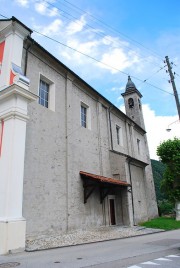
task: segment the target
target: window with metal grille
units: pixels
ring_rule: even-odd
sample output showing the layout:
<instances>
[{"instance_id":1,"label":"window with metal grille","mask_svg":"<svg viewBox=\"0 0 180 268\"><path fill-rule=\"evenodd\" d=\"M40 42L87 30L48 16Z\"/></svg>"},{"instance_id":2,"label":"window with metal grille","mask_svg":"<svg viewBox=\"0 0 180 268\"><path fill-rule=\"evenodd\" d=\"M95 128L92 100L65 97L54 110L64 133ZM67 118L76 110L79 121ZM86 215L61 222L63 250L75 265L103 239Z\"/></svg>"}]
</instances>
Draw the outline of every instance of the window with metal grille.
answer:
<instances>
[{"instance_id":1,"label":"window with metal grille","mask_svg":"<svg viewBox=\"0 0 180 268\"><path fill-rule=\"evenodd\" d=\"M87 128L87 108L82 105L81 106L81 125L82 127Z\"/></svg>"},{"instance_id":2,"label":"window with metal grille","mask_svg":"<svg viewBox=\"0 0 180 268\"><path fill-rule=\"evenodd\" d=\"M48 108L49 91L49 84L45 82L42 80L40 80L39 91L39 104L40 104L45 107Z\"/></svg>"}]
</instances>

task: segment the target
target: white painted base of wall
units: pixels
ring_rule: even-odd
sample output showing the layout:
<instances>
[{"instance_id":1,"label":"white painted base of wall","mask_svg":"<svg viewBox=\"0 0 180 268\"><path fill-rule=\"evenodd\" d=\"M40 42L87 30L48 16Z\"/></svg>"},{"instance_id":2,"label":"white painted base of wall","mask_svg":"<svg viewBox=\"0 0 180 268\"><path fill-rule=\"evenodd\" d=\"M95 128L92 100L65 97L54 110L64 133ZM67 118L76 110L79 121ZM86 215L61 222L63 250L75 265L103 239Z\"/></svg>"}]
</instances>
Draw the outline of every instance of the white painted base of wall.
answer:
<instances>
[{"instance_id":1,"label":"white painted base of wall","mask_svg":"<svg viewBox=\"0 0 180 268\"><path fill-rule=\"evenodd\" d=\"M0 255L11 253L20 252L24 251L25 247L25 243L26 227L26 220L24 219L19 219L21 220L4 221L0 221Z\"/></svg>"}]
</instances>

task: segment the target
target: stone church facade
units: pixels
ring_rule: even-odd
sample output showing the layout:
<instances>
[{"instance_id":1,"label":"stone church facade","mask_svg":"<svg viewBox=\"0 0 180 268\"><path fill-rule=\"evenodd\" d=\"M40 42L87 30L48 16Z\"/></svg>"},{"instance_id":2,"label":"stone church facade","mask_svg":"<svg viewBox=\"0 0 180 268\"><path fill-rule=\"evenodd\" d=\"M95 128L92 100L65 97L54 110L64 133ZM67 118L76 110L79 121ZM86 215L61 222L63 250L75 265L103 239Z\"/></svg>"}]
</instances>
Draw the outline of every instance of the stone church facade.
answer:
<instances>
[{"instance_id":1,"label":"stone church facade","mask_svg":"<svg viewBox=\"0 0 180 268\"><path fill-rule=\"evenodd\" d=\"M117 225L135 225L158 215L154 186L141 105L141 94L129 76L123 96L125 102L126 114L122 112L94 89L54 57L31 38L32 31L13 16L11 20L0 20L0 62L1 66L0 79L0 238L0 254L4 254L10 251L24 249L26 236L45 235L60 233L64 234L73 230L94 228L102 226Z\"/></svg>"}]
</instances>

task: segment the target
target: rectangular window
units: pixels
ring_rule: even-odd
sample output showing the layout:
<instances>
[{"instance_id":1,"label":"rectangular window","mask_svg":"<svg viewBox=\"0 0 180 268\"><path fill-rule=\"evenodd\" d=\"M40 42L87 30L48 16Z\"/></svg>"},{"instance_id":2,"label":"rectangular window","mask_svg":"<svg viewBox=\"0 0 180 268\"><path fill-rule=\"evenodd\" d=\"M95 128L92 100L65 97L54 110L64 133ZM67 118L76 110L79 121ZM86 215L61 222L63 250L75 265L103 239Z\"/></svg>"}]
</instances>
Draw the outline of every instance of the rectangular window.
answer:
<instances>
[{"instance_id":1,"label":"rectangular window","mask_svg":"<svg viewBox=\"0 0 180 268\"><path fill-rule=\"evenodd\" d=\"M116 127L116 131L117 143L119 146L120 142L120 128L117 124Z\"/></svg>"},{"instance_id":2,"label":"rectangular window","mask_svg":"<svg viewBox=\"0 0 180 268\"><path fill-rule=\"evenodd\" d=\"M140 140L138 138L137 141L138 154L140 154Z\"/></svg>"},{"instance_id":3,"label":"rectangular window","mask_svg":"<svg viewBox=\"0 0 180 268\"><path fill-rule=\"evenodd\" d=\"M87 128L87 108L82 105L81 106L81 125L82 127Z\"/></svg>"},{"instance_id":4,"label":"rectangular window","mask_svg":"<svg viewBox=\"0 0 180 268\"><path fill-rule=\"evenodd\" d=\"M48 108L49 104L49 84L45 82L42 80L40 80L39 91L39 104L40 104L45 107Z\"/></svg>"}]
</instances>

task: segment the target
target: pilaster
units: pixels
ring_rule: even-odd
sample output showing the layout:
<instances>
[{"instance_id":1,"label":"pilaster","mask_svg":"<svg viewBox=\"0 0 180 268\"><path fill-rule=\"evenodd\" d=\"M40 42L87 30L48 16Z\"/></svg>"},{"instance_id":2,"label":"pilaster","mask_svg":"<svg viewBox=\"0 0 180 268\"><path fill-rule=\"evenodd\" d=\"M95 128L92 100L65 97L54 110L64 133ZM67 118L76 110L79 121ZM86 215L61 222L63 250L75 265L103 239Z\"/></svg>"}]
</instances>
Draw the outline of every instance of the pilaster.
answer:
<instances>
[{"instance_id":1,"label":"pilaster","mask_svg":"<svg viewBox=\"0 0 180 268\"><path fill-rule=\"evenodd\" d=\"M23 193L24 160L26 131L26 123L28 119L27 110L28 103L36 100L37 96L31 93L26 85L20 82L18 82L0 91L0 108L1 136L0 174L0 238L0 254L5 254L11 251L23 250L25 247L25 242L26 222L22 215Z\"/></svg>"},{"instance_id":2,"label":"pilaster","mask_svg":"<svg viewBox=\"0 0 180 268\"><path fill-rule=\"evenodd\" d=\"M24 40L27 36L31 34L31 31L26 28L15 20L11 20L13 21L6 22L10 24L4 25L4 29L1 29L0 34L0 50L1 54L0 61L0 88L4 88L14 83L13 79L17 74L18 73L22 75L21 65L22 57L23 46Z\"/></svg>"}]
</instances>

